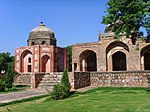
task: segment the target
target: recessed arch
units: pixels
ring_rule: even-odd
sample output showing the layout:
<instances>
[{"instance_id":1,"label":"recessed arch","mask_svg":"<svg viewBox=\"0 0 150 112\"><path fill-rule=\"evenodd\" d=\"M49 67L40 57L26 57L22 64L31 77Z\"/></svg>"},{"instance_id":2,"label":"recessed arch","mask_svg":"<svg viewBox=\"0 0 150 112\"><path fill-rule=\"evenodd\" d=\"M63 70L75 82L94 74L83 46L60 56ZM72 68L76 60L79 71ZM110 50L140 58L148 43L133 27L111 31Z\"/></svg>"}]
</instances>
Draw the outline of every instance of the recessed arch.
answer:
<instances>
[{"instance_id":1,"label":"recessed arch","mask_svg":"<svg viewBox=\"0 0 150 112\"><path fill-rule=\"evenodd\" d=\"M19 71L24 72L32 72L32 52L28 50L26 50L22 52L21 57L21 64L19 65L21 65L20 69L22 69Z\"/></svg>"},{"instance_id":2,"label":"recessed arch","mask_svg":"<svg viewBox=\"0 0 150 112\"><path fill-rule=\"evenodd\" d=\"M141 58L141 66L142 70L150 70L150 44L146 46L141 49L141 54L140 52Z\"/></svg>"},{"instance_id":3,"label":"recessed arch","mask_svg":"<svg viewBox=\"0 0 150 112\"><path fill-rule=\"evenodd\" d=\"M112 66L113 64L112 69L114 71L123 71L127 70L126 63L126 54L120 51L117 52L112 55Z\"/></svg>"},{"instance_id":4,"label":"recessed arch","mask_svg":"<svg viewBox=\"0 0 150 112\"><path fill-rule=\"evenodd\" d=\"M44 72L49 73L50 71L50 57L48 55L44 55L42 58L42 72Z\"/></svg>"},{"instance_id":5,"label":"recessed arch","mask_svg":"<svg viewBox=\"0 0 150 112\"><path fill-rule=\"evenodd\" d=\"M125 43L117 41L115 41L111 43L106 47L106 54L112 49L118 47L118 46L129 52L129 48L128 45L125 44Z\"/></svg>"},{"instance_id":6,"label":"recessed arch","mask_svg":"<svg viewBox=\"0 0 150 112\"><path fill-rule=\"evenodd\" d=\"M117 53L118 54L117 52L121 52L124 53L126 58L127 58L129 52L129 48L128 45L127 45L124 43L119 41L115 41L111 43L106 47L106 71L113 71L113 66L112 68L113 64L113 59L112 61L113 57L112 59L113 54ZM125 65L127 66L127 64ZM125 68L127 69L127 67Z\"/></svg>"},{"instance_id":7,"label":"recessed arch","mask_svg":"<svg viewBox=\"0 0 150 112\"><path fill-rule=\"evenodd\" d=\"M79 56L80 64L80 71L84 71L82 72L89 71L97 71L97 57L95 52L91 50L87 50L83 51Z\"/></svg>"}]
</instances>

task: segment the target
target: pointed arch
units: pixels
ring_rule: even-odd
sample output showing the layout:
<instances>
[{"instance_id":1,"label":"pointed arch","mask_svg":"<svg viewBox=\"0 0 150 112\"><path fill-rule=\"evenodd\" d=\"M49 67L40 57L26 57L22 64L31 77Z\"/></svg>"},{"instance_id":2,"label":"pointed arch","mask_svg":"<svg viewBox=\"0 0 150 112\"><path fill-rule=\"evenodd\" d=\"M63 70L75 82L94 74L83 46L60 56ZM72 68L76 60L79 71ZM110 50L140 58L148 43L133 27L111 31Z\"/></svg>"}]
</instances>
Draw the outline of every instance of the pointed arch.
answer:
<instances>
[{"instance_id":1,"label":"pointed arch","mask_svg":"<svg viewBox=\"0 0 150 112\"><path fill-rule=\"evenodd\" d=\"M141 49L141 54L140 52L141 58L141 69L144 70L150 70L150 44L146 46Z\"/></svg>"},{"instance_id":2,"label":"pointed arch","mask_svg":"<svg viewBox=\"0 0 150 112\"><path fill-rule=\"evenodd\" d=\"M112 69L114 71L122 71L127 70L126 63L126 54L120 51L117 52L112 55L112 66L113 64Z\"/></svg>"},{"instance_id":3,"label":"pointed arch","mask_svg":"<svg viewBox=\"0 0 150 112\"><path fill-rule=\"evenodd\" d=\"M127 45L124 43L120 41L115 41L111 43L106 47L106 54L112 49L118 47L118 46L129 52L129 48L128 45Z\"/></svg>"},{"instance_id":4,"label":"pointed arch","mask_svg":"<svg viewBox=\"0 0 150 112\"><path fill-rule=\"evenodd\" d=\"M21 67L20 69L22 70L19 70L23 73L30 72L32 72L32 58L33 56L31 51L27 50L26 50L22 52L21 57L21 65L20 63Z\"/></svg>"},{"instance_id":5,"label":"pointed arch","mask_svg":"<svg viewBox=\"0 0 150 112\"><path fill-rule=\"evenodd\" d=\"M50 71L50 56L46 55L45 54L42 58L42 72L44 72L49 73Z\"/></svg>"},{"instance_id":6,"label":"pointed arch","mask_svg":"<svg viewBox=\"0 0 150 112\"><path fill-rule=\"evenodd\" d=\"M97 71L97 57L95 52L91 50L87 50L83 51L79 56L80 62L80 71L84 71L82 72L89 71Z\"/></svg>"},{"instance_id":7,"label":"pointed arch","mask_svg":"<svg viewBox=\"0 0 150 112\"><path fill-rule=\"evenodd\" d=\"M129 53L129 49L128 45L127 45L124 43L120 41L115 41L111 43L106 47L106 69L107 71L111 71L115 70L115 71L120 69L121 71L121 68L116 69L112 67L116 65L112 65L116 62L113 63L113 62L116 58L114 57L118 57L116 56L121 55L123 59L124 56L125 58L126 59ZM123 70L127 70L127 66L128 66L125 60L124 61L124 65L125 63L124 67L125 66ZM123 55L124 53L125 55L126 56Z\"/></svg>"}]
</instances>

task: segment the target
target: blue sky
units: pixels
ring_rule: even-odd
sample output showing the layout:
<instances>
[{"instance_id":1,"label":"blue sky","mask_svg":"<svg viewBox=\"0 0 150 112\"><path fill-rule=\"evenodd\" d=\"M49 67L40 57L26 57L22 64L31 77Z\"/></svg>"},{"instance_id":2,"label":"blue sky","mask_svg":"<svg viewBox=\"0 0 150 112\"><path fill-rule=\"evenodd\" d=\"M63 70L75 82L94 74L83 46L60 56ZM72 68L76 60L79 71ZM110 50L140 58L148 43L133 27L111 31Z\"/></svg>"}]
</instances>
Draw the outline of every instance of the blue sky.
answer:
<instances>
[{"instance_id":1,"label":"blue sky","mask_svg":"<svg viewBox=\"0 0 150 112\"><path fill-rule=\"evenodd\" d=\"M105 4L109 1L107 0L0 0L0 52L10 52L12 56L13 54L14 56L14 49L18 47L25 46L27 45L27 41L30 31L37 26L38 26L41 21L43 21L45 25L52 29L54 32L57 39L57 45L63 47L77 43L94 42L98 40L97 35L98 35L98 31L99 29L102 34L106 25L101 24L102 18L105 14L104 11L106 7L105 8Z\"/></svg>"}]
</instances>

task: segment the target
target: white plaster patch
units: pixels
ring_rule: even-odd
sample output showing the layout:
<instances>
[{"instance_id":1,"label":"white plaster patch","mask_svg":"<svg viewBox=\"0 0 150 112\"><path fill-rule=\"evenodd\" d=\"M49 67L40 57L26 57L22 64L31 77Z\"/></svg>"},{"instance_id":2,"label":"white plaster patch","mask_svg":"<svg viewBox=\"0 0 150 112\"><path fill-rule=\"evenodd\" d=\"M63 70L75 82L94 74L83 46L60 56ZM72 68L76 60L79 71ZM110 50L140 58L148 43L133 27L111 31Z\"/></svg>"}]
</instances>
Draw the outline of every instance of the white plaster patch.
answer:
<instances>
[{"instance_id":1,"label":"white plaster patch","mask_svg":"<svg viewBox=\"0 0 150 112\"><path fill-rule=\"evenodd\" d=\"M19 59L19 56L17 54L16 58L18 62Z\"/></svg>"},{"instance_id":2,"label":"white plaster patch","mask_svg":"<svg viewBox=\"0 0 150 112\"><path fill-rule=\"evenodd\" d=\"M35 60L39 59L38 58L38 54L35 54Z\"/></svg>"},{"instance_id":3,"label":"white plaster patch","mask_svg":"<svg viewBox=\"0 0 150 112\"><path fill-rule=\"evenodd\" d=\"M38 69L36 68L34 68L34 72L38 72Z\"/></svg>"},{"instance_id":4,"label":"white plaster patch","mask_svg":"<svg viewBox=\"0 0 150 112\"><path fill-rule=\"evenodd\" d=\"M39 50L37 49L39 48L35 47L35 51Z\"/></svg>"},{"instance_id":5,"label":"white plaster patch","mask_svg":"<svg viewBox=\"0 0 150 112\"><path fill-rule=\"evenodd\" d=\"M18 70L19 66L19 63L16 63L16 67Z\"/></svg>"},{"instance_id":6,"label":"white plaster patch","mask_svg":"<svg viewBox=\"0 0 150 112\"><path fill-rule=\"evenodd\" d=\"M35 68L39 67L38 66L38 62L35 62Z\"/></svg>"}]
</instances>

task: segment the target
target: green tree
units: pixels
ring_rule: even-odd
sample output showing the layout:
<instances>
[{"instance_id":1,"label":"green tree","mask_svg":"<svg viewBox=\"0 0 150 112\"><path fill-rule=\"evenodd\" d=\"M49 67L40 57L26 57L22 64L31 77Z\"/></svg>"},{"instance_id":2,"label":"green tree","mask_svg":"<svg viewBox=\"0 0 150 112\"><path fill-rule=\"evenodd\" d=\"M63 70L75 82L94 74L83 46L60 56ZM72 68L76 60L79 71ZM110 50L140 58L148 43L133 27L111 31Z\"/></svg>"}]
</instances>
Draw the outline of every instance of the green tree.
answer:
<instances>
[{"instance_id":1,"label":"green tree","mask_svg":"<svg viewBox=\"0 0 150 112\"><path fill-rule=\"evenodd\" d=\"M121 33L125 33L126 37L130 37L132 40L133 44L135 44L137 38L142 37L143 37L144 32L139 29L143 28L146 30L147 34L147 38L150 37L150 0L109 0L106 5L106 10L104 11L108 14L105 16L103 16L103 20L102 23L105 24L109 25L109 30L110 30L115 33L116 37L119 37Z\"/></svg>"},{"instance_id":2,"label":"green tree","mask_svg":"<svg viewBox=\"0 0 150 112\"><path fill-rule=\"evenodd\" d=\"M66 48L68 49L69 53L69 71L72 71L72 46L67 46Z\"/></svg>"},{"instance_id":3,"label":"green tree","mask_svg":"<svg viewBox=\"0 0 150 112\"><path fill-rule=\"evenodd\" d=\"M8 64L8 68L6 74L5 82L6 84L6 89L7 87L9 91L10 88L12 88L13 81L14 75L14 66L13 62L12 62Z\"/></svg>"},{"instance_id":4,"label":"green tree","mask_svg":"<svg viewBox=\"0 0 150 112\"><path fill-rule=\"evenodd\" d=\"M6 72L8 67L8 63L13 62L14 61L14 57L9 55L11 54L8 52L5 53L0 53L0 72L4 71L5 72Z\"/></svg>"},{"instance_id":5,"label":"green tree","mask_svg":"<svg viewBox=\"0 0 150 112\"><path fill-rule=\"evenodd\" d=\"M5 91L5 82L0 76L0 92L3 91Z\"/></svg>"}]
</instances>

